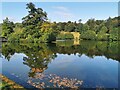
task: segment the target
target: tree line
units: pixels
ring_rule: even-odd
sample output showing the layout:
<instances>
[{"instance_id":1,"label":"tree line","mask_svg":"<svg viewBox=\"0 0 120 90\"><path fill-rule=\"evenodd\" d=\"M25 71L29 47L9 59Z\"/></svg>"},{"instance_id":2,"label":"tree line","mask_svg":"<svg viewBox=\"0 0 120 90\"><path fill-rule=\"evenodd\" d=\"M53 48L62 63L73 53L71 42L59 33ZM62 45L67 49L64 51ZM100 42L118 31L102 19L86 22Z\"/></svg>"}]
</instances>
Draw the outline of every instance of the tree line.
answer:
<instances>
[{"instance_id":1,"label":"tree line","mask_svg":"<svg viewBox=\"0 0 120 90\"><path fill-rule=\"evenodd\" d=\"M61 31L70 32L78 32L82 35L80 35L80 39L87 40L92 40L109 41L116 41L120 40L119 35L119 28L120 24L119 21L120 16L113 18L109 17L108 19L104 20L96 20L93 18L89 19L86 23L81 23L82 19L79 19L77 23L76 21L74 22L69 21L67 22L51 22L48 20L47 13L41 8L36 8L34 4L32 3L28 3L27 5L26 3L26 8L28 11L28 15L22 18L22 23L15 23L11 21L7 18L5 20L4 19L2 24L0 24L0 27L2 27L2 32L1 36L7 38L8 40L14 42L12 41L33 42L51 42L56 40L57 39L72 39L74 38L73 35L61 35L60 33Z\"/></svg>"}]
</instances>

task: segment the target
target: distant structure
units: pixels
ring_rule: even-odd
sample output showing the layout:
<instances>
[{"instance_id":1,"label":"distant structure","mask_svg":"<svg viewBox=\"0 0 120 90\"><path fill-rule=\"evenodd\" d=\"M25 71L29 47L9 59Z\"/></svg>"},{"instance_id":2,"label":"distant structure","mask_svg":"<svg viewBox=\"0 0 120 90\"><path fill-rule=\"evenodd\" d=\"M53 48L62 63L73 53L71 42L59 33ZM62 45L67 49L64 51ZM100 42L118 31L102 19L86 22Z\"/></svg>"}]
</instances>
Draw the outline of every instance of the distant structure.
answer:
<instances>
[{"instance_id":1,"label":"distant structure","mask_svg":"<svg viewBox=\"0 0 120 90\"><path fill-rule=\"evenodd\" d=\"M72 34L74 38L74 45L79 45L80 44L79 39L80 41L80 33L78 32L67 32L61 31L61 34Z\"/></svg>"}]
</instances>

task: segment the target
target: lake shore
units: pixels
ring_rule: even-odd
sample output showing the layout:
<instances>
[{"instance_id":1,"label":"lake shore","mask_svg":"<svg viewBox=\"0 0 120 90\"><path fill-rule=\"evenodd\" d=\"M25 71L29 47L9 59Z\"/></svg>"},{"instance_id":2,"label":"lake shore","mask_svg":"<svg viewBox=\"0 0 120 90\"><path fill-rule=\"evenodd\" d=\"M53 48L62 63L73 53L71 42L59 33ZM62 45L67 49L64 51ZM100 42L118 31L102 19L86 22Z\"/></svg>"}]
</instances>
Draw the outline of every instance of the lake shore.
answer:
<instances>
[{"instance_id":1,"label":"lake shore","mask_svg":"<svg viewBox=\"0 0 120 90\"><path fill-rule=\"evenodd\" d=\"M18 88L25 90L25 88L20 85L19 85L5 76L1 74L0 75L1 83L0 84L0 88L3 89L20 89Z\"/></svg>"}]
</instances>

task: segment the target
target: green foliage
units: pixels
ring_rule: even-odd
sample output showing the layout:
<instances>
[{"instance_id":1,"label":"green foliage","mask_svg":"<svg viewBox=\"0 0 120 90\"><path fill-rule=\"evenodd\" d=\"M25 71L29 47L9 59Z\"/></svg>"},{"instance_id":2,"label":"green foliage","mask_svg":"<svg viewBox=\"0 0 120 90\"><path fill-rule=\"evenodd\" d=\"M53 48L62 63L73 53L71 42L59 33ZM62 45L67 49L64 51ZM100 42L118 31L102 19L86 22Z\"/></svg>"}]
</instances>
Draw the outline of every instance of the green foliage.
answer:
<instances>
[{"instance_id":1,"label":"green foliage","mask_svg":"<svg viewBox=\"0 0 120 90\"><path fill-rule=\"evenodd\" d=\"M96 45L98 50L104 52L105 52L109 49L107 49L108 45L109 42L103 41L105 42L100 41L102 42L98 42Z\"/></svg>"},{"instance_id":2,"label":"green foliage","mask_svg":"<svg viewBox=\"0 0 120 90\"><path fill-rule=\"evenodd\" d=\"M110 31L110 36L109 38L111 41L115 41L119 40L119 34L118 30L119 32L118 28L115 28Z\"/></svg>"},{"instance_id":3,"label":"green foliage","mask_svg":"<svg viewBox=\"0 0 120 90\"><path fill-rule=\"evenodd\" d=\"M105 33L107 32L107 27L106 26L102 26L100 30L97 34L97 40L106 41L110 40L109 39L109 34Z\"/></svg>"},{"instance_id":4,"label":"green foliage","mask_svg":"<svg viewBox=\"0 0 120 90\"><path fill-rule=\"evenodd\" d=\"M74 42L71 40L66 40L64 41L57 41L56 45L59 46L63 46L68 47L73 46Z\"/></svg>"},{"instance_id":5,"label":"green foliage","mask_svg":"<svg viewBox=\"0 0 120 90\"><path fill-rule=\"evenodd\" d=\"M14 34L12 34L8 39L9 42L19 42L20 40L20 38Z\"/></svg>"},{"instance_id":6,"label":"green foliage","mask_svg":"<svg viewBox=\"0 0 120 90\"><path fill-rule=\"evenodd\" d=\"M46 22L42 24L40 32L42 34L40 38L39 38L41 42L50 42L55 41L58 33L55 29L53 29L54 24L52 23Z\"/></svg>"},{"instance_id":7,"label":"green foliage","mask_svg":"<svg viewBox=\"0 0 120 90\"><path fill-rule=\"evenodd\" d=\"M66 23L64 22L65 23L60 22L58 24L57 22L57 27L59 31L65 31L65 29Z\"/></svg>"},{"instance_id":8,"label":"green foliage","mask_svg":"<svg viewBox=\"0 0 120 90\"><path fill-rule=\"evenodd\" d=\"M65 39L74 39L73 35L71 34L65 34Z\"/></svg>"},{"instance_id":9,"label":"green foliage","mask_svg":"<svg viewBox=\"0 0 120 90\"><path fill-rule=\"evenodd\" d=\"M69 22L65 27L65 31L74 32L75 31L75 27L74 23Z\"/></svg>"},{"instance_id":10,"label":"green foliage","mask_svg":"<svg viewBox=\"0 0 120 90\"><path fill-rule=\"evenodd\" d=\"M89 29L92 30L96 31L95 30L96 23L95 19L89 19L87 22L88 26L89 24Z\"/></svg>"},{"instance_id":11,"label":"green foliage","mask_svg":"<svg viewBox=\"0 0 120 90\"><path fill-rule=\"evenodd\" d=\"M35 40L33 40L35 38L39 39L41 36L40 30L41 28L42 23L46 21L47 19L47 14L48 13L44 12L42 8L36 8L34 4L32 3L28 3L26 9L28 9L28 12L29 14L23 18L22 17L23 22L22 23L24 27L25 27L23 32L24 34L24 38L31 42L32 41L32 42ZM32 40L30 40L30 36L29 38L30 35L32 37Z\"/></svg>"},{"instance_id":12,"label":"green foliage","mask_svg":"<svg viewBox=\"0 0 120 90\"><path fill-rule=\"evenodd\" d=\"M2 24L0 22L0 36L2 36Z\"/></svg>"},{"instance_id":13,"label":"green foliage","mask_svg":"<svg viewBox=\"0 0 120 90\"><path fill-rule=\"evenodd\" d=\"M89 30L89 26L90 25L84 24L81 32L85 32Z\"/></svg>"},{"instance_id":14,"label":"green foliage","mask_svg":"<svg viewBox=\"0 0 120 90\"><path fill-rule=\"evenodd\" d=\"M57 40L64 40L65 38L65 34L60 34L57 36Z\"/></svg>"},{"instance_id":15,"label":"green foliage","mask_svg":"<svg viewBox=\"0 0 120 90\"><path fill-rule=\"evenodd\" d=\"M93 31L89 30L87 31L82 33L81 35L81 39L88 40L96 40L96 33Z\"/></svg>"},{"instance_id":16,"label":"green foliage","mask_svg":"<svg viewBox=\"0 0 120 90\"><path fill-rule=\"evenodd\" d=\"M97 40L106 41L110 40L109 39L108 37L109 35L105 33L98 33L97 36Z\"/></svg>"},{"instance_id":17,"label":"green foliage","mask_svg":"<svg viewBox=\"0 0 120 90\"><path fill-rule=\"evenodd\" d=\"M10 34L14 32L13 27L14 29L14 23L9 21L9 19L7 17L4 21L3 19L2 28L2 32L1 36L4 37L8 38Z\"/></svg>"},{"instance_id":18,"label":"green foliage","mask_svg":"<svg viewBox=\"0 0 120 90\"><path fill-rule=\"evenodd\" d=\"M111 17L110 17L107 19L106 26L108 30L108 32L106 33L108 33L112 30L113 26Z\"/></svg>"},{"instance_id":19,"label":"green foliage","mask_svg":"<svg viewBox=\"0 0 120 90\"><path fill-rule=\"evenodd\" d=\"M59 34L57 37L58 40L62 40L69 39L74 39L73 35L71 34Z\"/></svg>"},{"instance_id":20,"label":"green foliage","mask_svg":"<svg viewBox=\"0 0 120 90\"><path fill-rule=\"evenodd\" d=\"M100 30L100 33L106 33L108 31L106 26L102 26Z\"/></svg>"},{"instance_id":21,"label":"green foliage","mask_svg":"<svg viewBox=\"0 0 120 90\"><path fill-rule=\"evenodd\" d=\"M35 27L40 25L45 21L47 20L47 13L42 10L44 9L40 8L35 8L35 5L32 3L27 3L29 4L25 4L27 5L26 9L28 9L29 14L23 18L22 17L23 22L22 22L25 27L26 25L26 27L31 25L30 29L35 28Z\"/></svg>"},{"instance_id":22,"label":"green foliage","mask_svg":"<svg viewBox=\"0 0 120 90\"><path fill-rule=\"evenodd\" d=\"M30 35L28 35L27 39L26 37L27 42L34 42L34 38Z\"/></svg>"},{"instance_id":23,"label":"green foliage","mask_svg":"<svg viewBox=\"0 0 120 90\"><path fill-rule=\"evenodd\" d=\"M8 39L9 42L19 42L22 37L23 39L23 28L17 27L15 27L14 30L14 32L10 34L10 35Z\"/></svg>"},{"instance_id":24,"label":"green foliage","mask_svg":"<svg viewBox=\"0 0 120 90\"><path fill-rule=\"evenodd\" d=\"M52 34L46 33L45 34L44 33L40 39L40 42L50 42L50 39L48 39L52 36L50 35Z\"/></svg>"}]
</instances>

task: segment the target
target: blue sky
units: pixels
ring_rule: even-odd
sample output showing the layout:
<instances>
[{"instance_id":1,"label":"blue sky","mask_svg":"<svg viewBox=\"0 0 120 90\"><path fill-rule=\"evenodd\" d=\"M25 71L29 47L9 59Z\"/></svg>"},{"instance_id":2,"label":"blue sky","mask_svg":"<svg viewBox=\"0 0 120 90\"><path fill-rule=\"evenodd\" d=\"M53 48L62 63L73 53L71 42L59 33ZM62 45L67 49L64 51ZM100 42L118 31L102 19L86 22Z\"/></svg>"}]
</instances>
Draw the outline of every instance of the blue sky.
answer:
<instances>
[{"instance_id":1,"label":"blue sky","mask_svg":"<svg viewBox=\"0 0 120 90\"><path fill-rule=\"evenodd\" d=\"M36 7L40 7L44 9L43 10L47 12L48 16L48 17L52 22L55 21L59 22L60 20L60 22L69 21L79 21L77 20L82 19L82 22L86 22L87 20L91 18L100 19L107 19L109 16L112 17L118 16L118 3L116 2L32 2L34 3ZM22 22L21 18L27 15L28 13L27 14L26 3L28 2L2 2L2 19L6 18L4 17L9 17L9 19L15 22Z\"/></svg>"}]
</instances>

